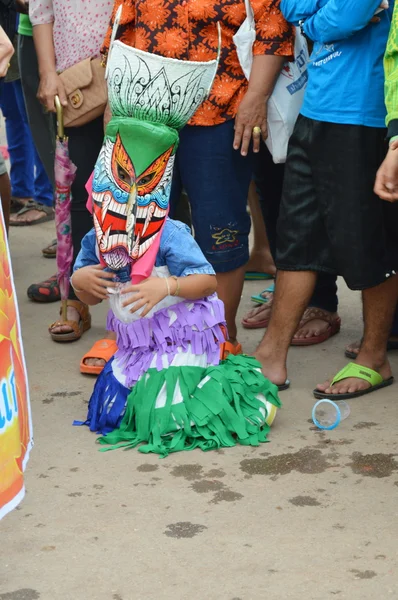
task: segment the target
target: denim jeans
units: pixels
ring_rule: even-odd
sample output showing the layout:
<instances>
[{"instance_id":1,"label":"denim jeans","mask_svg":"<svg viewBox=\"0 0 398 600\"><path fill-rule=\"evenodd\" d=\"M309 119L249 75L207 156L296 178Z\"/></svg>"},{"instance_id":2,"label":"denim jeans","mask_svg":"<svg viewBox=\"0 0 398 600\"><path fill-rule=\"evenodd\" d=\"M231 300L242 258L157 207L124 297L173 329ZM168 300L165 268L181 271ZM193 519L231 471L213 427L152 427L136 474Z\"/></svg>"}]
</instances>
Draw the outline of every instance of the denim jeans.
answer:
<instances>
[{"instance_id":1,"label":"denim jeans","mask_svg":"<svg viewBox=\"0 0 398 600\"><path fill-rule=\"evenodd\" d=\"M12 82L8 82L3 85L0 104L5 120L7 137L11 166L10 177L11 181L12 195L21 198L32 198L36 201L49 206L53 206L53 190L52 185L44 169L35 147L29 127L20 79Z\"/></svg>"},{"instance_id":2,"label":"denim jeans","mask_svg":"<svg viewBox=\"0 0 398 600\"><path fill-rule=\"evenodd\" d=\"M245 157L233 149L234 121L230 120L219 125L209 126L185 126L180 133L180 139L175 162L170 202L170 216L174 219L176 206L184 188L188 196L192 214L192 222L196 240L205 256L217 273L229 272L245 265L249 259L248 238L250 230L250 219L247 213L247 197L253 169L252 153Z\"/></svg>"}]
</instances>

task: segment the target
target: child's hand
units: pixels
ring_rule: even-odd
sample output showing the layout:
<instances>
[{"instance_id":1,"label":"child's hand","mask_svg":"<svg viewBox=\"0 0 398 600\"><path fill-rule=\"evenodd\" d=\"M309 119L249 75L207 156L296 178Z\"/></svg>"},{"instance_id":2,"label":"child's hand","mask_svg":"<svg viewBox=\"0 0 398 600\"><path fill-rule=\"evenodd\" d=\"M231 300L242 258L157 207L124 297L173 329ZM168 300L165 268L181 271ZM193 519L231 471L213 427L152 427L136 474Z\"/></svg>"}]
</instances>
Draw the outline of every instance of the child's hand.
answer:
<instances>
[{"instance_id":1,"label":"child's hand","mask_svg":"<svg viewBox=\"0 0 398 600\"><path fill-rule=\"evenodd\" d=\"M109 295L107 289L116 287L117 283L113 281L114 277L114 273L106 272L104 266L99 264L100 265L92 265L83 267L75 272L72 277L73 286L77 292L80 291L86 292L101 300L107 299Z\"/></svg>"},{"instance_id":2,"label":"child's hand","mask_svg":"<svg viewBox=\"0 0 398 600\"><path fill-rule=\"evenodd\" d=\"M138 284L124 287L121 293L124 294L134 293L134 296L122 303L122 307L133 305L129 312L133 313L146 305L146 307L142 312L141 317L145 317L151 309L168 295L168 289L166 279L158 277L151 277Z\"/></svg>"}]
</instances>

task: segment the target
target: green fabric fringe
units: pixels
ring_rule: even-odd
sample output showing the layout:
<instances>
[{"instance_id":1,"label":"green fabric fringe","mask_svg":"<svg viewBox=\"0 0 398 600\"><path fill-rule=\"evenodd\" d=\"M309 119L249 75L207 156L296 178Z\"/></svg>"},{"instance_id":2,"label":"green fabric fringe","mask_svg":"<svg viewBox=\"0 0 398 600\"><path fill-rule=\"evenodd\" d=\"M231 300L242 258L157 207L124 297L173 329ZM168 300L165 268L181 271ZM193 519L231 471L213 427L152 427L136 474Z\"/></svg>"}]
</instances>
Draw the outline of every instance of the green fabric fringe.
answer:
<instances>
[{"instance_id":1,"label":"green fabric fringe","mask_svg":"<svg viewBox=\"0 0 398 600\"><path fill-rule=\"evenodd\" d=\"M259 410L265 406L256 398L256 394L263 394L270 403L280 408L277 387L262 375L260 363L254 358L242 355L238 356L231 355L219 365L204 368L194 366L170 367L159 372L155 369L150 369L135 385L128 397L126 412L119 428L104 436L98 438L99 443L109 446L100 450L104 451L124 447L135 447L140 444L139 451L143 453L156 453L164 457L173 452L200 448L204 451L225 447L231 447L237 444L255 446L267 441L267 434L270 428L267 424L262 425L264 418ZM165 382L167 399L164 408L155 408L156 400ZM172 405L173 395L178 380L184 402Z\"/></svg>"}]
</instances>

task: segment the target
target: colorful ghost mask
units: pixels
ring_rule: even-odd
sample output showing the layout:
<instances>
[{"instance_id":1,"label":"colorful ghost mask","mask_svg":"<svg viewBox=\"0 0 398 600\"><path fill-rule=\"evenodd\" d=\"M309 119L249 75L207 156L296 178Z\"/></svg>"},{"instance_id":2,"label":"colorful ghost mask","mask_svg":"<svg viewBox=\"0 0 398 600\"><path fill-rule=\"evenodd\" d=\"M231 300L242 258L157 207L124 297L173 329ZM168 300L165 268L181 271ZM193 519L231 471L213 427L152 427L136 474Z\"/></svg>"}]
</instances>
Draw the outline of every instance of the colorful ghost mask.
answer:
<instances>
[{"instance_id":1,"label":"colorful ghost mask","mask_svg":"<svg viewBox=\"0 0 398 600\"><path fill-rule=\"evenodd\" d=\"M168 211L174 160L178 144L178 130L185 125L208 94L214 80L218 64L218 59L206 63L177 60L143 52L117 41L112 43L107 68L108 91L112 118L106 129L105 139L95 169L92 192L94 222L98 245L102 260L115 271L133 264L144 255L154 244L159 243L161 233Z\"/></svg>"},{"instance_id":2,"label":"colorful ghost mask","mask_svg":"<svg viewBox=\"0 0 398 600\"><path fill-rule=\"evenodd\" d=\"M103 259L108 266L115 270L125 267L142 256L155 241L161 230L168 212L172 173L175 154L178 142L178 135L176 131L163 125L142 122L132 118L113 118L107 127L105 141L96 165L92 191L93 203L93 216L98 245Z\"/></svg>"}]
</instances>

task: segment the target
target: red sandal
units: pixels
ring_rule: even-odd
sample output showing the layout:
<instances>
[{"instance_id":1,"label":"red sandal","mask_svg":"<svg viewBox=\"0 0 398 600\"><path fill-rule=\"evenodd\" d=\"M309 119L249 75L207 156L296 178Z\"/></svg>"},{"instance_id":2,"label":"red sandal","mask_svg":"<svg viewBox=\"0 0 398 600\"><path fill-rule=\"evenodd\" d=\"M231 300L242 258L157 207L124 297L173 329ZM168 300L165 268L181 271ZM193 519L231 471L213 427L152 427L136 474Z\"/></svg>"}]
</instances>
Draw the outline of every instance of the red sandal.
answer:
<instances>
[{"instance_id":1,"label":"red sandal","mask_svg":"<svg viewBox=\"0 0 398 600\"><path fill-rule=\"evenodd\" d=\"M293 346L307 346L321 343L327 340L331 337L339 333L341 325L341 318L319 308L313 307L307 307L297 329L298 330L305 326L309 322L316 319L322 320L328 324L328 328L325 331L318 335L305 338L296 338L292 339L291 344Z\"/></svg>"}]
</instances>

